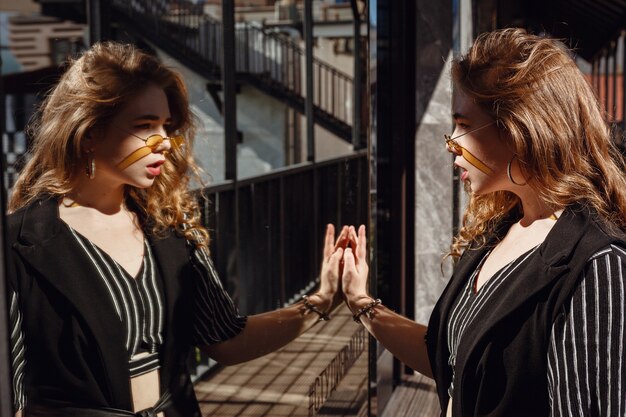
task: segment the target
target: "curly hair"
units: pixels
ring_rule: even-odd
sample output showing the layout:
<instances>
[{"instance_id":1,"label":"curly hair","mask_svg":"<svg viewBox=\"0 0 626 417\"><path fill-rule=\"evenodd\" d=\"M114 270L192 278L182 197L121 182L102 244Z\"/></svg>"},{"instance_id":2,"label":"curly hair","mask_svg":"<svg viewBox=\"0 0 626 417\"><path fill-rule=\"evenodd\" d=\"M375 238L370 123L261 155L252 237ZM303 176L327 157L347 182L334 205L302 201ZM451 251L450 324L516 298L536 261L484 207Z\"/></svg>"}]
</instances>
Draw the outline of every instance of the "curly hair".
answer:
<instances>
[{"instance_id":1,"label":"curly hair","mask_svg":"<svg viewBox=\"0 0 626 417\"><path fill-rule=\"evenodd\" d=\"M470 97L497 122L498 127L507 134L501 135L518 157L522 174L544 203L556 211L577 203L590 208L615 231L626 227L626 178L624 174L624 161L613 142L599 102L586 79L576 65L567 47L558 40L532 35L521 29L512 28L481 34L466 54L452 63L452 84ZM521 202L515 194L505 191L483 195L470 195L470 202L464 214L462 226L452 245L449 256L458 257L468 245L484 245L487 238L504 218L512 215L521 216Z\"/></svg>"},{"instance_id":2,"label":"curly hair","mask_svg":"<svg viewBox=\"0 0 626 417\"><path fill-rule=\"evenodd\" d=\"M86 164L80 146L91 130L104 128L120 109L135 95L151 84L162 88L168 100L172 122L168 134L175 132L184 135L187 141L186 145L171 154L151 187L143 189L127 186L125 192L125 202L128 208L136 212L144 228L155 236L161 236L172 228L199 246L207 247L209 236L207 230L200 224L198 204L188 188L191 173L197 175L197 167L191 154L194 131L194 119L189 107L187 90L180 74L164 66L153 56L141 51L132 45L113 42L103 42L94 45L77 59L71 61L66 71L42 103L36 118L29 124L29 131L34 140L30 152L30 158L16 182L9 204L9 211L13 212L43 195L61 198L70 192L84 173L81 168Z\"/></svg>"}]
</instances>

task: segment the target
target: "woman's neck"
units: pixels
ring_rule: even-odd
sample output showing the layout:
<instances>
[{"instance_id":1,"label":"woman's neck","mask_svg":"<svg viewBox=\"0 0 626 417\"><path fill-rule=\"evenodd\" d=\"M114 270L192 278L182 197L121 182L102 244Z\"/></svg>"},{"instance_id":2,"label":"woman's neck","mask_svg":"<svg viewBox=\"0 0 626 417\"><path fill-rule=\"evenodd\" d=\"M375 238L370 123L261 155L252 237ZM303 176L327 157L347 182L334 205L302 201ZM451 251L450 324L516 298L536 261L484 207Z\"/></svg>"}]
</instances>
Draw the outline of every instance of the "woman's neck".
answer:
<instances>
[{"instance_id":1,"label":"woman's neck","mask_svg":"<svg viewBox=\"0 0 626 417\"><path fill-rule=\"evenodd\" d=\"M542 220L551 218L555 220L555 208L551 207L540 199L538 195L533 190L524 195L519 195L522 205L523 216L520 220L520 225L526 227L538 220Z\"/></svg>"},{"instance_id":2,"label":"woman's neck","mask_svg":"<svg viewBox=\"0 0 626 417\"><path fill-rule=\"evenodd\" d=\"M69 193L65 197L63 204L87 207L93 208L105 214L113 214L118 212L123 209L123 205L125 198L125 188L123 184L114 186L105 183L95 178L94 180L82 179L76 187Z\"/></svg>"}]
</instances>

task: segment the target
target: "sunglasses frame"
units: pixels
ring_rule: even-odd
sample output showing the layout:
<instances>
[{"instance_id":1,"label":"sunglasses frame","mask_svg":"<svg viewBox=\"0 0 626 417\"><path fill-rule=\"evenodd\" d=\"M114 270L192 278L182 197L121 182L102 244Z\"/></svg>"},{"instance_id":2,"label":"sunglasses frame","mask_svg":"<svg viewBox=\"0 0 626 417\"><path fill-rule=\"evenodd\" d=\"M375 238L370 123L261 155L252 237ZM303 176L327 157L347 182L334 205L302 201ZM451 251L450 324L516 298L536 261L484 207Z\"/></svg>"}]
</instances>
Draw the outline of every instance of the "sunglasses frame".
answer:
<instances>
[{"instance_id":1,"label":"sunglasses frame","mask_svg":"<svg viewBox=\"0 0 626 417\"><path fill-rule=\"evenodd\" d=\"M159 134L153 134L144 139L139 136L129 132L133 136L145 142L147 147L151 148L152 150L156 150L160 144L164 142L165 140L169 140L173 149L177 149L181 147L185 140L183 135L166 136L166 137Z\"/></svg>"},{"instance_id":2,"label":"sunglasses frame","mask_svg":"<svg viewBox=\"0 0 626 417\"><path fill-rule=\"evenodd\" d=\"M492 121L488 123L481 126L458 135L454 137L449 136L451 135L444 134L444 138L446 143L446 146L451 149L456 153L461 153L466 148L464 148L456 142L456 139L468 134L475 132L479 130L497 123L496 121Z\"/></svg>"}]
</instances>

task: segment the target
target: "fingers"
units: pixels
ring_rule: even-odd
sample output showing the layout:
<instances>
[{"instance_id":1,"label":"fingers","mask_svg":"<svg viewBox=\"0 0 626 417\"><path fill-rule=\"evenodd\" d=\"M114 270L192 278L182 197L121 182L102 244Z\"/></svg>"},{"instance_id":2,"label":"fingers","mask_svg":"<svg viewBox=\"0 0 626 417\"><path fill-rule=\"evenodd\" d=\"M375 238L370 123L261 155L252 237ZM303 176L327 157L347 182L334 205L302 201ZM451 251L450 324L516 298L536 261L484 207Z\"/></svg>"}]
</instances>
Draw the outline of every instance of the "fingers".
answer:
<instances>
[{"instance_id":1,"label":"fingers","mask_svg":"<svg viewBox=\"0 0 626 417\"><path fill-rule=\"evenodd\" d=\"M358 259L366 259L367 251L366 233L366 229L364 225L359 226L358 234L357 255Z\"/></svg>"},{"instance_id":2,"label":"fingers","mask_svg":"<svg viewBox=\"0 0 626 417\"><path fill-rule=\"evenodd\" d=\"M347 245L351 247L354 250L352 251L356 250L357 244L357 235L355 231L354 226L350 226L348 230L348 240Z\"/></svg>"},{"instance_id":3,"label":"fingers","mask_svg":"<svg viewBox=\"0 0 626 417\"><path fill-rule=\"evenodd\" d=\"M335 229L333 224L327 224L326 231L324 247L324 257L325 259L331 256L335 250L334 241L335 243Z\"/></svg>"},{"instance_id":4,"label":"fingers","mask_svg":"<svg viewBox=\"0 0 626 417\"><path fill-rule=\"evenodd\" d=\"M339 248L340 247L344 250L347 244L348 234L349 230L347 226L343 226L341 231L335 243L335 249Z\"/></svg>"},{"instance_id":5,"label":"fingers","mask_svg":"<svg viewBox=\"0 0 626 417\"><path fill-rule=\"evenodd\" d=\"M357 231L354 226L343 226L336 240L335 239L335 230L334 225L328 223L326 231L324 247L324 259L328 259L337 252L339 248L344 249L343 253L345 254L345 248L352 248L351 256L354 258L356 264L361 259L365 259L367 254L366 228L362 224Z\"/></svg>"},{"instance_id":6,"label":"fingers","mask_svg":"<svg viewBox=\"0 0 626 417\"><path fill-rule=\"evenodd\" d=\"M342 248L337 248L335 252L330 256L329 262L329 266L333 269L338 268L339 264L343 257L344 252Z\"/></svg>"},{"instance_id":7,"label":"fingers","mask_svg":"<svg viewBox=\"0 0 626 417\"><path fill-rule=\"evenodd\" d=\"M352 249L349 247L347 247L343 254L344 268L344 274L350 271L351 272L355 272L356 270L355 257L354 257Z\"/></svg>"}]
</instances>

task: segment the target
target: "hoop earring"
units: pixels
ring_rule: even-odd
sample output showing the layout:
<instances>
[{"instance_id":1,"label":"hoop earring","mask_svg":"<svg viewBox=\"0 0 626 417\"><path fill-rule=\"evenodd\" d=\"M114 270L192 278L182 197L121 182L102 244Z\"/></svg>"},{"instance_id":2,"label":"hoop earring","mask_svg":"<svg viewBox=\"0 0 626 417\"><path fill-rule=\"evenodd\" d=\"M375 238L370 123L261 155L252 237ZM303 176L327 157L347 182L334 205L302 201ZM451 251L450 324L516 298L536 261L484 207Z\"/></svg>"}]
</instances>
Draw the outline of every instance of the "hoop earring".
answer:
<instances>
[{"instance_id":1,"label":"hoop earring","mask_svg":"<svg viewBox=\"0 0 626 417\"><path fill-rule=\"evenodd\" d=\"M509 162L507 166L507 174L510 181L512 183L515 185L519 186L523 186L527 184L527 182L521 183L519 183L515 182L512 176L511 167L513 160L517 158L517 157L518 156L514 155Z\"/></svg>"},{"instance_id":2,"label":"hoop earring","mask_svg":"<svg viewBox=\"0 0 626 417\"><path fill-rule=\"evenodd\" d=\"M96 166L95 159L93 153L93 149L86 150L87 158L85 172L86 176L91 180L95 179Z\"/></svg>"}]
</instances>

